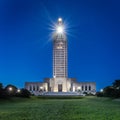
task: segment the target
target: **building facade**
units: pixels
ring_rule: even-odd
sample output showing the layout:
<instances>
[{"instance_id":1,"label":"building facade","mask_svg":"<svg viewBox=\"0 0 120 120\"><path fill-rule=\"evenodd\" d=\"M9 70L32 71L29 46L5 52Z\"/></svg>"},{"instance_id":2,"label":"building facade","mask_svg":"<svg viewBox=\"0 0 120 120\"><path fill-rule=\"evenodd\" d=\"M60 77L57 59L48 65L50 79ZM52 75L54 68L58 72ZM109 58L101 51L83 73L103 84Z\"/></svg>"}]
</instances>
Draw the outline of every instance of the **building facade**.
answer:
<instances>
[{"instance_id":1,"label":"building facade","mask_svg":"<svg viewBox=\"0 0 120 120\"><path fill-rule=\"evenodd\" d=\"M94 94L96 91L96 86L95 82L77 82L76 79L72 78L68 78L68 51L67 46L68 46L67 42L67 38L64 30L64 26L63 22L61 18L59 18L56 26L56 30L53 35L53 78L45 78L43 83L37 82L26 82L25 84L25 88L27 89L31 92L37 95L38 94L42 91L45 92L79 92L77 91L92 93Z\"/></svg>"}]
</instances>

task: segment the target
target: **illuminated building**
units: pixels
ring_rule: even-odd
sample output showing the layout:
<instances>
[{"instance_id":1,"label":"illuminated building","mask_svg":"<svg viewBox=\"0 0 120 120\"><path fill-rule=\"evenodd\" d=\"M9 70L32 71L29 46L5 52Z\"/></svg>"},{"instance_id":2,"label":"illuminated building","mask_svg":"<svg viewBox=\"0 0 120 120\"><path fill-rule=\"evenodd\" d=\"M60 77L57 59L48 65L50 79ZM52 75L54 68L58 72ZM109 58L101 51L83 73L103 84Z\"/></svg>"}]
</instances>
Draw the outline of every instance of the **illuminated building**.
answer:
<instances>
[{"instance_id":1,"label":"illuminated building","mask_svg":"<svg viewBox=\"0 0 120 120\"><path fill-rule=\"evenodd\" d=\"M36 95L42 92L43 90L47 95L47 92L62 92L66 93L71 92L75 93L81 91L81 93L86 92L95 94L96 90L96 86L95 82L77 82L75 78L69 78L68 75L68 51L67 46L68 46L67 42L67 38L65 28L64 23L62 19L63 18L59 18L54 32L53 35L53 54L53 78L46 78L45 77L44 82L40 83L41 82L26 82L25 84L25 88L32 92L36 94Z\"/></svg>"}]
</instances>

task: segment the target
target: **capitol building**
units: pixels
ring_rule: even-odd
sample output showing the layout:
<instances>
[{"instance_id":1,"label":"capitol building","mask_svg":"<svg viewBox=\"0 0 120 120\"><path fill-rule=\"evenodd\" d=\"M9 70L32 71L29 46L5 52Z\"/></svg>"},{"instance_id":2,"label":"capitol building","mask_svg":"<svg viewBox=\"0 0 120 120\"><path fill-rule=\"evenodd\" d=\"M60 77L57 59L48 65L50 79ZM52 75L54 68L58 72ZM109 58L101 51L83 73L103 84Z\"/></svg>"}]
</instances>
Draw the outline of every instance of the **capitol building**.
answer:
<instances>
[{"instance_id":1,"label":"capitol building","mask_svg":"<svg viewBox=\"0 0 120 120\"><path fill-rule=\"evenodd\" d=\"M78 81L74 78L69 78L68 73L68 50L67 37L65 32L64 31L64 23L62 19L63 18L59 18L56 24L56 29L53 34L52 40L53 44L53 77L51 78L46 78L42 81L44 82L25 82L25 88L31 92L32 94L39 95L42 93L46 94L51 92L52 93L70 93L75 94L79 92L81 93L81 94L85 92L93 94L97 93L96 92L96 83L94 82L76 82Z\"/></svg>"}]
</instances>

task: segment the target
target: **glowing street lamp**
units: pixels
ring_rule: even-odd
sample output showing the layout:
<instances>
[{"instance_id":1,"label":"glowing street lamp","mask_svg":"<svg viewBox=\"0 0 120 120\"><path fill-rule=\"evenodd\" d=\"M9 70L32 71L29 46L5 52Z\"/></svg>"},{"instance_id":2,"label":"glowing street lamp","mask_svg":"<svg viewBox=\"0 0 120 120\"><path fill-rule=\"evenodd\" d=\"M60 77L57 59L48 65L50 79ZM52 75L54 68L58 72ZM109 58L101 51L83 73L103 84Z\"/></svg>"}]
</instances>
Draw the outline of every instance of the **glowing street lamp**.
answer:
<instances>
[{"instance_id":1,"label":"glowing street lamp","mask_svg":"<svg viewBox=\"0 0 120 120\"><path fill-rule=\"evenodd\" d=\"M20 89L18 89L17 92L20 93Z\"/></svg>"},{"instance_id":2,"label":"glowing street lamp","mask_svg":"<svg viewBox=\"0 0 120 120\"><path fill-rule=\"evenodd\" d=\"M103 89L101 89L100 92L103 92Z\"/></svg>"},{"instance_id":3,"label":"glowing street lamp","mask_svg":"<svg viewBox=\"0 0 120 120\"><path fill-rule=\"evenodd\" d=\"M41 85L40 89L42 90L43 88Z\"/></svg>"},{"instance_id":4,"label":"glowing street lamp","mask_svg":"<svg viewBox=\"0 0 120 120\"><path fill-rule=\"evenodd\" d=\"M11 91L14 89L11 87L9 87L8 90Z\"/></svg>"},{"instance_id":5,"label":"glowing street lamp","mask_svg":"<svg viewBox=\"0 0 120 120\"><path fill-rule=\"evenodd\" d=\"M81 90L81 86L80 85L77 89L80 91Z\"/></svg>"},{"instance_id":6,"label":"glowing street lamp","mask_svg":"<svg viewBox=\"0 0 120 120\"><path fill-rule=\"evenodd\" d=\"M80 95L81 93L81 86L77 87L77 90Z\"/></svg>"}]
</instances>

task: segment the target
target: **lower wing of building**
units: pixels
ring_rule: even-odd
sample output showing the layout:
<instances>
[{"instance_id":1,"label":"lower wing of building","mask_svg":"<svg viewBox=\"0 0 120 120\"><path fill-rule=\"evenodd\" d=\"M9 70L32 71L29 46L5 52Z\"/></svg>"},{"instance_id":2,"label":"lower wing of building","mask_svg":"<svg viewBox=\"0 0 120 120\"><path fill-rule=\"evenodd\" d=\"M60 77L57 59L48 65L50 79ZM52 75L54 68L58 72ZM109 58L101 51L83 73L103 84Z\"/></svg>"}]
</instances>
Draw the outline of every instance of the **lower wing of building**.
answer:
<instances>
[{"instance_id":1,"label":"lower wing of building","mask_svg":"<svg viewBox=\"0 0 120 120\"><path fill-rule=\"evenodd\" d=\"M82 93L95 94L96 92L96 83L94 82L77 82L75 78L46 78L45 77L44 82L26 82L25 84L25 88L31 92L31 93L35 95L39 95L47 92L80 92L82 95Z\"/></svg>"}]
</instances>

